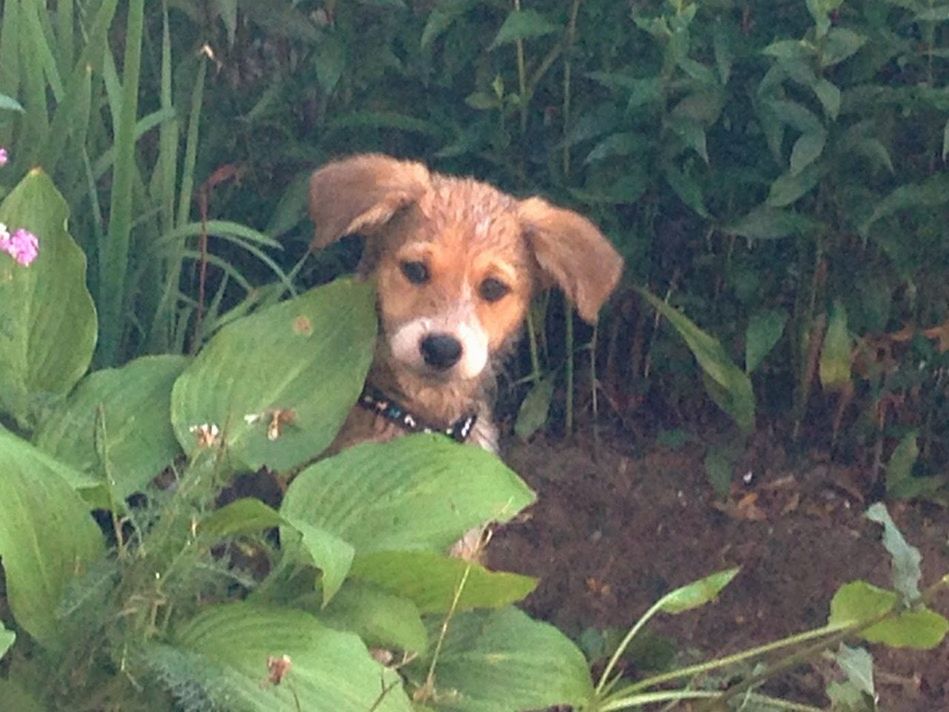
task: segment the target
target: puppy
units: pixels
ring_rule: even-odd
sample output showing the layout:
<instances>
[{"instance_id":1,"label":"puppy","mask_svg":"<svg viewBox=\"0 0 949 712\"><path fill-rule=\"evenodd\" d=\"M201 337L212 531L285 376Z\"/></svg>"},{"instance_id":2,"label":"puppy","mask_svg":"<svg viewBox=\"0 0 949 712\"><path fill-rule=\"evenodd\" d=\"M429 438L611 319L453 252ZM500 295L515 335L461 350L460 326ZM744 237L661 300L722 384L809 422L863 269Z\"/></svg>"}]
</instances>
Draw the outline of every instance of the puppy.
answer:
<instances>
[{"instance_id":1,"label":"puppy","mask_svg":"<svg viewBox=\"0 0 949 712\"><path fill-rule=\"evenodd\" d=\"M369 153L333 162L314 172L309 185L309 210L316 227L313 247L319 249L348 234L360 234L366 242L358 273L376 282L380 332L366 388L330 449L333 453L362 441L385 441L409 432L442 432L459 441L498 451L498 437L489 406L497 367L517 337L534 292L553 283L565 292L583 319L591 323L619 280L623 260L592 223L575 212L553 206L539 196L519 200L477 180L434 174L422 164Z\"/></svg>"}]
</instances>

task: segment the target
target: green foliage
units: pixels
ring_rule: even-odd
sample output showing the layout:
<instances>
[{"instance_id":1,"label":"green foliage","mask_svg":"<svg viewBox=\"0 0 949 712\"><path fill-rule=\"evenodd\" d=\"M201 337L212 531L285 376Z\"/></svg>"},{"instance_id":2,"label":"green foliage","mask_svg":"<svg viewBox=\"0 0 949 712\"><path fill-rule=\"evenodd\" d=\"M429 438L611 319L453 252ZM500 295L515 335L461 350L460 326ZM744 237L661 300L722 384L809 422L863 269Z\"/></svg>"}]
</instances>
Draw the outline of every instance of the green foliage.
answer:
<instances>
[{"instance_id":1,"label":"green foliage","mask_svg":"<svg viewBox=\"0 0 949 712\"><path fill-rule=\"evenodd\" d=\"M0 413L10 414L22 426L33 425L47 402L68 392L88 369L96 339L96 314L85 282L86 258L66 230L67 207L47 175L34 170L0 203L0 223L11 227L26 228L41 238L38 258L28 267L19 266L5 254L0 254L0 300L5 308L0 325Z\"/></svg>"}]
</instances>

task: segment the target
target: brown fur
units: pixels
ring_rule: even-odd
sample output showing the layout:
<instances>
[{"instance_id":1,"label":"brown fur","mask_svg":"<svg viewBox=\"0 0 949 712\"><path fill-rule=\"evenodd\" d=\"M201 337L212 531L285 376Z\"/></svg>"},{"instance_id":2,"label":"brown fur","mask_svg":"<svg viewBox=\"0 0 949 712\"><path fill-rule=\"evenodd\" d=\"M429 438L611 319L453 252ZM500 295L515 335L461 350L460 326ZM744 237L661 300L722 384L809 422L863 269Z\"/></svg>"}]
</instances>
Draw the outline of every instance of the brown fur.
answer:
<instances>
[{"instance_id":1,"label":"brown fur","mask_svg":"<svg viewBox=\"0 0 949 712\"><path fill-rule=\"evenodd\" d=\"M310 213L316 226L313 247L320 248L345 235L357 232L367 239L360 273L376 281L381 331L368 381L420 418L437 425L447 425L473 411L480 417L470 441L496 450L496 434L490 422L490 400L496 363L517 336L537 287L555 285L562 289L584 319L591 322L619 280L623 260L590 220L535 196L520 201L482 182L432 173L422 164L369 153L330 163L313 174L310 183ZM402 433L400 427L356 406L332 448L338 450L360 441L389 439ZM464 347L458 365L441 371L428 368L412 350L421 344L416 337L436 332L452 334ZM502 282L510 291L493 302L479 291L488 279ZM427 273L425 284L412 283L403 270L406 262L424 263Z\"/></svg>"}]
</instances>

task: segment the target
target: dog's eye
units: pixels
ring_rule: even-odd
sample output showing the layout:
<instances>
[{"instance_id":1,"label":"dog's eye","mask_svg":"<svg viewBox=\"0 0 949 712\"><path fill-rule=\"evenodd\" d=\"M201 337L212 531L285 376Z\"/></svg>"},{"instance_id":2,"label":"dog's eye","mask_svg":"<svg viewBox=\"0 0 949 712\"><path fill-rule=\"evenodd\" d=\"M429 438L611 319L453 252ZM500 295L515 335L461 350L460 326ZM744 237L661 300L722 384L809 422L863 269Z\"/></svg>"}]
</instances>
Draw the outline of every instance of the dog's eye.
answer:
<instances>
[{"instance_id":1,"label":"dog's eye","mask_svg":"<svg viewBox=\"0 0 949 712\"><path fill-rule=\"evenodd\" d=\"M510 287L506 284L495 278L486 278L479 286L478 290L481 297L486 301L491 302L495 302L501 299L510 292Z\"/></svg>"},{"instance_id":2,"label":"dog's eye","mask_svg":"<svg viewBox=\"0 0 949 712\"><path fill-rule=\"evenodd\" d=\"M422 284L428 282L430 278L429 270L423 262L417 261L406 261L401 263L401 269L406 278L410 282L414 284Z\"/></svg>"}]
</instances>

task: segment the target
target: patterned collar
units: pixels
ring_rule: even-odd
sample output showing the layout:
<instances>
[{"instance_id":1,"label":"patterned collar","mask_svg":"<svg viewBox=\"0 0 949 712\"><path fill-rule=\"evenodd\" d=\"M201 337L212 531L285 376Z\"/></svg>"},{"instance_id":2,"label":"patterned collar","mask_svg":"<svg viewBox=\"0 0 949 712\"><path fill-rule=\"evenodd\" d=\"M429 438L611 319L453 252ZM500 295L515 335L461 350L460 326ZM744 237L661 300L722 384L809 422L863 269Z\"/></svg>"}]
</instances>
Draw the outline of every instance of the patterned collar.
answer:
<instances>
[{"instance_id":1,"label":"patterned collar","mask_svg":"<svg viewBox=\"0 0 949 712\"><path fill-rule=\"evenodd\" d=\"M464 443L469 436L477 419L477 414L473 413L464 416L446 428L437 427L421 420L410 413L401 405L384 396L381 392L367 384L359 398L358 403L361 407L397 424L404 429L413 433L442 433L460 443Z\"/></svg>"}]
</instances>

